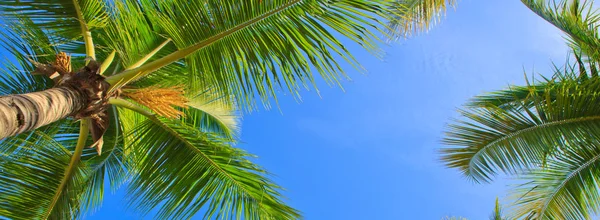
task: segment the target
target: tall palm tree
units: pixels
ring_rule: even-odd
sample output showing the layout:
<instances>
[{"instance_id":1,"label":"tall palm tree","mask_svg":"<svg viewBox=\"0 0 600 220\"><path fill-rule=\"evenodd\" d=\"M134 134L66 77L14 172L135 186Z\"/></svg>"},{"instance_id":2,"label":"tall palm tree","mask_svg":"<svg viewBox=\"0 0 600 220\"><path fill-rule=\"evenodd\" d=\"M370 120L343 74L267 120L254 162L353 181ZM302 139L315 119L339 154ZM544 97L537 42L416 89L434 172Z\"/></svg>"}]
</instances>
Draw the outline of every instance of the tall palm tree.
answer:
<instances>
[{"instance_id":1,"label":"tall palm tree","mask_svg":"<svg viewBox=\"0 0 600 220\"><path fill-rule=\"evenodd\" d=\"M300 213L281 201L280 188L268 179L265 171L248 160L252 155L233 147L239 132L239 111L252 110L260 103L269 106L269 100L277 100L276 91L285 91L297 98L299 90L315 85L314 71L327 82L334 84L347 77L336 60L342 59L359 68L358 64L338 38L345 37L378 56L380 36L393 38L401 35L401 29L391 29L389 22L404 18L417 23L419 19L431 19L410 8L438 5L427 5L427 0L410 4L395 0L246 0L242 1L58 0L22 0L0 2L3 29L0 33L1 46L13 56L4 60L0 76L0 146L0 218L19 219L72 219L99 207L107 182L113 191L127 181L130 206L144 214L157 208L159 218L188 218L201 210L206 218L247 219L299 219Z\"/></svg>"},{"instance_id":2,"label":"tall palm tree","mask_svg":"<svg viewBox=\"0 0 600 220\"><path fill-rule=\"evenodd\" d=\"M525 86L513 86L508 89L476 97L461 112L465 119L458 121L451 125L444 142L458 147L446 148L442 150L442 159L448 167L457 168L470 179L476 182L490 182L499 173L517 175L523 179L513 193L515 200L509 212L514 219L589 219L600 211L600 194L598 182L600 175L600 96L600 77L598 77L600 40L598 33L600 18L591 1L562 1L522 0L531 10L564 32L573 51L573 58L569 59L563 67L555 66L553 77L529 83Z\"/></svg>"}]
</instances>

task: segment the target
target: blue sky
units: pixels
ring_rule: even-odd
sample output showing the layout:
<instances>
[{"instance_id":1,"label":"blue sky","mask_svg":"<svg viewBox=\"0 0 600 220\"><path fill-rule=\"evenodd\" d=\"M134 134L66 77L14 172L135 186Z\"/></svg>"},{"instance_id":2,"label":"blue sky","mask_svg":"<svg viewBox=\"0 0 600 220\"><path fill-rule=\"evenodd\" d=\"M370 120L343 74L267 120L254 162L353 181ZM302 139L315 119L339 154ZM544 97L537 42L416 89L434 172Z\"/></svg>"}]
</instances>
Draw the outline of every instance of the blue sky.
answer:
<instances>
[{"instance_id":1,"label":"blue sky","mask_svg":"<svg viewBox=\"0 0 600 220\"><path fill-rule=\"evenodd\" d=\"M288 96L280 96L280 110L262 110L244 116L241 147L260 157L255 161L274 174L275 181L286 188L287 201L294 207L302 211L306 219L359 219L439 219L448 215L462 216L471 219L487 219L496 197L505 197L509 182L501 178L493 184L479 185L468 182L455 170L444 168L438 161L437 149L443 147L439 142L450 118L458 116L456 110L472 96L506 87L510 84L525 84L524 73L549 75L551 61L563 64L568 50L559 32L527 9L519 1L461 0L455 10L450 10L440 24L427 33L384 47L387 53L384 60L376 59L355 46L353 52L369 73L362 74L347 67L352 80L344 83L344 90L320 85L321 98L314 92L305 92L301 103ZM140 218L135 212L126 210L123 199L124 189L113 195L107 195L102 208L86 219L121 219Z\"/></svg>"}]
</instances>

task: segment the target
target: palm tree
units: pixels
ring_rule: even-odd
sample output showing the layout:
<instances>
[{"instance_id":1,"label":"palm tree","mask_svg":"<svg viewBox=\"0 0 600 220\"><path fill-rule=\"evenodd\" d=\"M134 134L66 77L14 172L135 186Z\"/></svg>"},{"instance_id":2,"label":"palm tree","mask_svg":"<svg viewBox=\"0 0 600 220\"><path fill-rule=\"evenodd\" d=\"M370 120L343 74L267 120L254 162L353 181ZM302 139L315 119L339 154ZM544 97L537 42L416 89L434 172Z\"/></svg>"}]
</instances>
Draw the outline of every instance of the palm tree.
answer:
<instances>
[{"instance_id":1,"label":"palm tree","mask_svg":"<svg viewBox=\"0 0 600 220\"><path fill-rule=\"evenodd\" d=\"M469 179L476 182L490 182L499 173L518 176L523 179L512 194L515 200L509 212L514 219L589 219L599 211L600 203L599 179L600 171L600 77L598 77L600 40L598 33L598 26L600 18L589 1L560 1L522 0L531 10L563 31L566 35L574 56L562 67L555 66L553 77L532 82L525 86L514 86L508 89L476 97L461 112L465 119L452 124L444 142L458 147L446 148L442 150L442 159L448 167L457 168Z\"/></svg>"},{"instance_id":2,"label":"palm tree","mask_svg":"<svg viewBox=\"0 0 600 220\"><path fill-rule=\"evenodd\" d=\"M503 220L504 218L502 212L502 208L498 198L496 198L495 203L494 210L490 216L489 220Z\"/></svg>"},{"instance_id":3,"label":"palm tree","mask_svg":"<svg viewBox=\"0 0 600 220\"><path fill-rule=\"evenodd\" d=\"M247 159L253 155L234 147L239 131L239 112L255 109L259 102L268 107L271 101L277 100L276 91L284 91L298 98L300 89L315 86L315 71L328 83L337 84L346 77L337 60L342 59L359 68L358 64L338 38L342 36L359 44L375 55L381 55L378 46L381 36L392 38L402 35L401 29L391 29L389 22L402 18L408 23L431 18L410 8L434 7L425 0L411 4L395 0L334 0L171 1L125 0L100 1L90 0L22 0L0 2L3 30L0 34L0 41L5 50L13 56L5 60L0 71L0 140L0 184L0 218L19 219L72 219L99 207L107 182L113 191L127 181L130 205L144 215L157 208L159 218L188 218L201 210L206 218L245 219L294 219L300 217L300 213L283 202L280 194L281 188L268 179L265 171Z\"/></svg>"}]
</instances>

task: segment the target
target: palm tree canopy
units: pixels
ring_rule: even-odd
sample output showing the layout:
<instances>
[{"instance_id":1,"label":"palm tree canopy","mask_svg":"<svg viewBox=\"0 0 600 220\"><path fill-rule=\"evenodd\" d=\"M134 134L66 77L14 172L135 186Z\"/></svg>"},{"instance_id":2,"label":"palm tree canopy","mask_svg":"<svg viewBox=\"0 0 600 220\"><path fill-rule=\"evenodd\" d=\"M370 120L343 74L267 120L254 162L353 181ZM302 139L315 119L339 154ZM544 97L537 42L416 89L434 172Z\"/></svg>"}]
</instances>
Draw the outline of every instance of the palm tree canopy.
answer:
<instances>
[{"instance_id":1,"label":"palm tree canopy","mask_svg":"<svg viewBox=\"0 0 600 220\"><path fill-rule=\"evenodd\" d=\"M555 66L553 77L527 83L527 86L514 86L507 89L476 97L467 104L461 112L465 119L457 121L450 125L444 143L458 147L442 148L442 159L448 167L457 168L470 179L476 182L489 182L500 172L507 174L518 174L524 182L516 187L513 193L515 201L509 212L516 219L588 219L599 211L600 197L597 184L598 168L600 129L600 111L598 107L600 103L600 79L597 71L599 58L597 52L599 38L597 34L598 14L590 1L559 1L523 0L524 4L537 14L564 32L573 51L573 58L569 59L563 67Z\"/></svg>"},{"instance_id":2,"label":"palm tree canopy","mask_svg":"<svg viewBox=\"0 0 600 220\"><path fill-rule=\"evenodd\" d=\"M301 214L283 202L279 187L267 178L268 173L248 160L252 155L234 147L239 133L239 111L254 109L260 101L269 107L269 100L277 100L277 91L283 91L297 98L301 89L315 86L315 73L330 84L339 84L346 76L338 61L343 60L357 68L361 68L340 39L344 37L376 55L380 55L379 43L405 30L403 25L390 29L401 17L405 23L428 24L443 8L439 2L383 0L346 0L172 1L127 0L105 1L81 0L22 0L0 2L3 30L0 34L1 46L14 57L7 58L0 70L0 95L27 93L52 88L53 82L47 78L31 74L39 63L52 63L59 52L69 53L76 67L84 66L86 56L102 62L100 71L111 85L111 92L117 91L122 96L110 100L109 125L103 137L104 147L96 154L95 149L82 149L93 144L88 138L89 118L78 122L69 118L55 122L39 129L2 140L0 146L0 216L13 219L71 219L98 208L101 203L106 182L114 190L127 181L130 206L144 214L157 207L159 218L188 218L203 209L206 218L245 219L297 219Z\"/></svg>"}]
</instances>

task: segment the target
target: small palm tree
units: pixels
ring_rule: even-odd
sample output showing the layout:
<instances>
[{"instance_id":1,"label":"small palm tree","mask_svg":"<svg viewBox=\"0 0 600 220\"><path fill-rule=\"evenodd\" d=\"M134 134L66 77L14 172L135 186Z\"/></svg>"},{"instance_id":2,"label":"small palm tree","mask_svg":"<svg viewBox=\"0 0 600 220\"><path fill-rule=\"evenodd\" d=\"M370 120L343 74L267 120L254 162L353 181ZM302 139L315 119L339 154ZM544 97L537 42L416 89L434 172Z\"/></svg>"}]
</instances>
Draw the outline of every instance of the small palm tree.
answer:
<instances>
[{"instance_id":1,"label":"small palm tree","mask_svg":"<svg viewBox=\"0 0 600 220\"><path fill-rule=\"evenodd\" d=\"M0 182L0 218L19 219L72 219L98 207L102 200L106 182L113 190L128 182L128 195L131 205L143 214L158 207L158 218L187 218L202 210L206 218L245 219L299 219L299 212L282 202L279 187L266 178L266 172L248 160L251 155L234 147L239 127L238 111L255 109L260 102L269 107L269 100L276 100L276 91L283 90L297 97L301 88L315 85L314 71L332 85L347 77L336 60L341 59L360 67L337 36L344 36L377 55L379 36L394 38L402 35L402 28L391 29L388 22L422 24L440 12L439 0L434 6L429 1L367 0L245 0L241 1L59 0L22 0L0 2L3 29L0 33L1 46L14 56L5 60L0 71Z\"/></svg>"},{"instance_id":2,"label":"small palm tree","mask_svg":"<svg viewBox=\"0 0 600 220\"><path fill-rule=\"evenodd\" d=\"M600 193L598 183L600 175L600 96L600 77L598 77L600 40L598 33L599 15L588 1L559 1L522 0L530 9L566 33L569 44L573 50L574 62L568 61L564 67L555 67L553 77L485 95L474 98L461 113L466 118L451 125L444 143L460 147L442 149L443 159L448 167L457 168L470 179L476 182L488 182L493 180L497 173L514 174L525 180L514 192L515 202L509 213L516 219L590 219L593 214L598 214L600 205Z\"/></svg>"},{"instance_id":3,"label":"small palm tree","mask_svg":"<svg viewBox=\"0 0 600 220\"><path fill-rule=\"evenodd\" d=\"M498 198L496 198L495 203L494 210L490 216L489 220L502 220L504 219L503 214L502 208Z\"/></svg>"}]
</instances>

